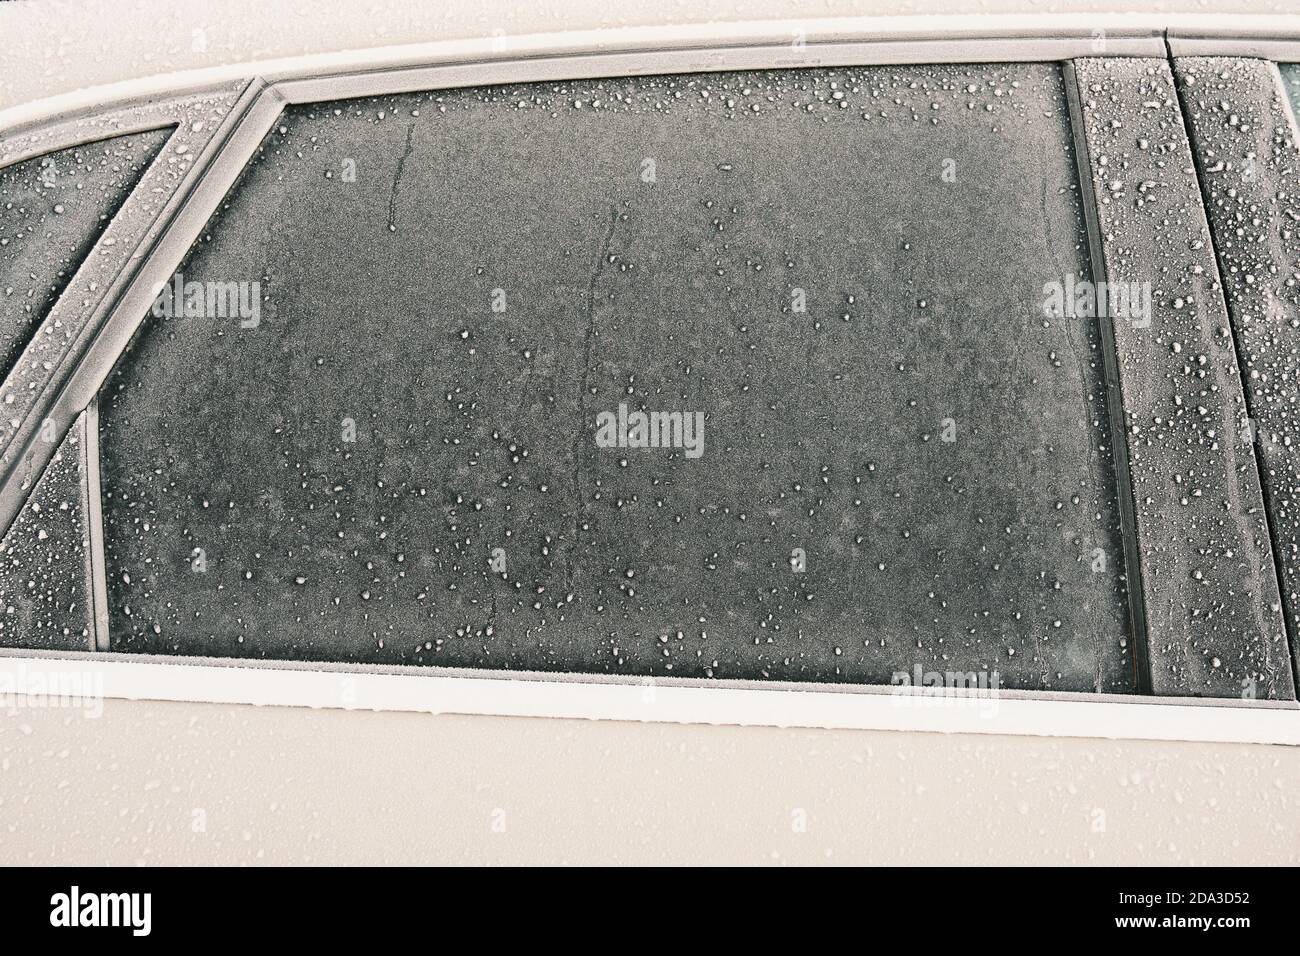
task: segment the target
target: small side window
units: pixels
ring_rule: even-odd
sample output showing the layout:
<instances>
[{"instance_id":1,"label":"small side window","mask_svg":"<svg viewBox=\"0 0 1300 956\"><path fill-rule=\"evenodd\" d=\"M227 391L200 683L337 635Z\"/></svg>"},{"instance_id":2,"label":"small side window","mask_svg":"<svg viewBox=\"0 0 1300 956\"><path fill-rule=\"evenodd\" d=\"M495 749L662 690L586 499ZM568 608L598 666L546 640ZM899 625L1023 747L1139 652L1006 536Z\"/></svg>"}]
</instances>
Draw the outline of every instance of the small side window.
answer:
<instances>
[{"instance_id":1,"label":"small side window","mask_svg":"<svg viewBox=\"0 0 1300 956\"><path fill-rule=\"evenodd\" d=\"M43 155L0 169L0 380L5 377L59 295L167 139L169 130L158 130L117 137Z\"/></svg>"},{"instance_id":2,"label":"small side window","mask_svg":"<svg viewBox=\"0 0 1300 956\"><path fill-rule=\"evenodd\" d=\"M69 282L162 147L171 130L161 129L106 139L28 159L0 169L0 379L8 375ZM63 650L93 650L89 555L89 521L86 497L83 423L79 421L64 437L48 419L39 430L37 440L58 444L52 460L31 489L17 517L0 540L0 646Z\"/></svg>"},{"instance_id":3,"label":"small side window","mask_svg":"<svg viewBox=\"0 0 1300 956\"><path fill-rule=\"evenodd\" d=\"M0 543L0 647L27 647L58 650L93 650L92 627L93 603L90 591L90 531L85 479L86 472L84 418L79 420L63 439L18 516Z\"/></svg>"}]
</instances>

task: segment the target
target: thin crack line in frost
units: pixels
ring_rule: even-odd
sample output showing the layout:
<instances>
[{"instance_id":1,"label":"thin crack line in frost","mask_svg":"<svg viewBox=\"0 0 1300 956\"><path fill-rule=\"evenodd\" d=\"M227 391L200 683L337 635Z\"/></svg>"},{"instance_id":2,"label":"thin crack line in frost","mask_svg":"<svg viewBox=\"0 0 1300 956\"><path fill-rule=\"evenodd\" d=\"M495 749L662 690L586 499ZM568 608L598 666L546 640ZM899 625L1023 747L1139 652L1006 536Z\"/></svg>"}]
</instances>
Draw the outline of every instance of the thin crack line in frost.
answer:
<instances>
[{"instance_id":1,"label":"thin crack line in frost","mask_svg":"<svg viewBox=\"0 0 1300 956\"><path fill-rule=\"evenodd\" d=\"M388 207L388 215L387 224L390 232L395 231L395 207L398 190L403 176L406 163L412 151L412 139L414 128L414 123L408 125L404 150L399 160L392 187Z\"/></svg>"},{"instance_id":2,"label":"thin crack line in frost","mask_svg":"<svg viewBox=\"0 0 1300 956\"><path fill-rule=\"evenodd\" d=\"M581 474L581 443L586 431L586 416L585 397L588 386L588 378L593 339L595 335L595 305L596 287L607 259L618 218L617 207L610 205L610 221L588 284L587 293L587 326L584 341L583 361L579 385L578 399L579 425L574 437L572 480L574 504L573 519L573 546L576 550L578 542L579 520L582 509L582 501L580 492ZM572 553L566 560L565 576L566 580L566 591L570 591L572 583Z\"/></svg>"}]
</instances>

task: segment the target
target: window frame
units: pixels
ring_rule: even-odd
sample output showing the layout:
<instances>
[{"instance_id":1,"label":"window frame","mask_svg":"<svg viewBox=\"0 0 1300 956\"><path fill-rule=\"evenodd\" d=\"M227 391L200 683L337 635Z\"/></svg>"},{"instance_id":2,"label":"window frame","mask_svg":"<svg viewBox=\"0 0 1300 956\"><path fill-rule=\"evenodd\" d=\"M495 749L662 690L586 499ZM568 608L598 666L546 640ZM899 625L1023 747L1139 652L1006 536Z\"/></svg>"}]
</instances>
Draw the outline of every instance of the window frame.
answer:
<instances>
[{"instance_id":1,"label":"window frame","mask_svg":"<svg viewBox=\"0 0 1300 956\"><path fill-rule=\"evenodd\" d=\"M776 20L770 23L614 31L459 41L359 54L306 57L247 76L247 86L150 232L152 236L106 294L84 348L62 365L43 398L61 434L86 415L88 468L96 648L85 652L0 651L0 673L18 667L98 675L107 697L432 712L788 726L1300 744L1300 701L1002 690L993 698L964 690L802 682L630 676L123 654L108 649L96 420L98 392L148 311L156 286L172 275L287 106L358 97L480 86L670 73L903 64L1050 62L1062 65L1075 147L1085 157L1071 60L1084 57L1147 57L1167 62L1174 40L1159 28L1136 26L1103 32L1085 23L1048 31L885 32L869 21L834 21L819 25ZM42 472L41 443L29 441L0 484L0 525L8 527L33 483L18 478ZM1088 171L1080 168L1081 194L1094 269L1103 266ZM1140 591L1135 566L1126 571Z\"/></svg>"},{"instance_id":2,"label":"window frame","mask_svg":"<svg viewBox=\"0 0 1300 956\"><path fill-rule=\"evenodd\" d=\"M38 433L47 420L61 439L90 404L86 401L72 411L62 397L66 386L85 361L96 335L120 303L119 299L139 264L163 239L177 208L183 206L194 183L201 178L224 139L224 127L259 91L256 81L241 80L237 83L200 84L186 93L160 98L131 98L94 113L83 111L43 124L25 124L0 135L0 168L44 155L124 135L171 128L172 132L55 301L46 320L71 302L60 320L73 335L51 365L39 390L29 390L10 412L22 419L8 442L0 441L0 529L7 531L35 483L55 453L57 442L37 441ZM170 182L164 156L182 147L196 156L190 167L176 182ZM31 357L46 321L23 349L10 378L23 366L32 367ZM152 210L141 196L150 195L157 208ZM214 109L223 122L209 124Z\"/></svg>"},{"instance_id":3,"label":"window frame","mask_svg":"<svg viewBox=\"0 0 1300 956\"><path fill-rule=\"evenodd\" d=\"M1220 56L1252 58L1272 61L1275 65L1280 62L1300 62L1300 31L1292 31L1291 36L1269 33L1250 26L1233 25L1220 27L1196 26L1171 27L1166 38L1171 58Z\"/></svg>"}]
</instances>

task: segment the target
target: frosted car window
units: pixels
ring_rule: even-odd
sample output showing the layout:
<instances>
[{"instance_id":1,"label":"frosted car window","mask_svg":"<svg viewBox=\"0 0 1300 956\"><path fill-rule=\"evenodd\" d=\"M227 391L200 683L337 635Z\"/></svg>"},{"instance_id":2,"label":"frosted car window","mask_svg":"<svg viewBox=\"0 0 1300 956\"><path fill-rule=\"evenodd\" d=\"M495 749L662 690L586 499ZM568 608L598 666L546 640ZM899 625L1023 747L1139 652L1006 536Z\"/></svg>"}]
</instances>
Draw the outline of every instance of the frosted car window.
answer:
<instances>
[{"instance_id":1,"label":"frosted car window","mask_svg":"<svg viewBox=\"0 0 1300 956\"><path fill-rule=\"evenodd\" d=\"M105 140L44 155L0 169L0 379L10 372L23 348L119 207L127 198L168 136L168 130L157 130Z\"/></svg>"},{"instance_id":2,"label":"frosted car window","mask_svg":"<svg viewBox=\"0 0 1300 956\"><path fill-rule=\"evenodd\" d=\"M79 419L65 436L11 527L0 542L0 647L21 647L71 651L92 649L89 542L89 534L84 497L83 422Z\"/></svg>"},{"instance_id":3,"label":"frosted car window","mask_svg":"<svg viewBox=\"0 0 1300 956\"><path fill-rule=\"evenodd\" d=\"M1090 282L1062 76L1054 64L753 72L508 86L290 107L153 309L101 394L105 538L113 650L637 675L871 682L964 678L1008 687L1125 691L1137 685L1097 321L1061 315L1045 292Z\"/></svg>"},{"instance_id":4,"label":"frosted car window","mask_svg":"<svg viewBox=\"0 0 1300 956\"><path fill-rule=\"evenodd\" d=\"M1283 83L1284 87L1293 110L1300 108L1300 64L1277 64Z\"/></svg>"}]
</instances>

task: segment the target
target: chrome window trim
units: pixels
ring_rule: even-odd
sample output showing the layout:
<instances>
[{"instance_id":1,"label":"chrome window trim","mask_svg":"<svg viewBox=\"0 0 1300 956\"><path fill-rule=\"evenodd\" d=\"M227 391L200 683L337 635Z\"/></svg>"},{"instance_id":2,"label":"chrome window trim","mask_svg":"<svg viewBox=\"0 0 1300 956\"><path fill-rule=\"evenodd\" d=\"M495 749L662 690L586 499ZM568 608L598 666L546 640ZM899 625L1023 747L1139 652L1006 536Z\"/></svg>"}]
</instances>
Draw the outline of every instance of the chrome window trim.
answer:
<instances>
[{"instance_id":1,"label":"chrome window trim","mask_svg":"<svg viewBox=\"0 0 1300 956\"><path fill-rule=\"evenodd\" d=\"M1004 691L995 698L951 691L897 693L889 686L540 673L266 660L159 657L98 651L59 656L0 650L0 673L18 666L92 670L105 678L108 697L415 711L793 726L1300 744L1300 702ZM369 70L363 64L333 75L304 76L302 69L260 75L211 143L188 188L178 191L156 239L130 275L121 276L91 342L61 381L49 417L69 424L88 408L147 313L156 286L172 275L287 105L442 88L640 74L902 63L983 62L1063 62L1083 55L1168 57L1162 32L1108 33L1100 55L1093 34L1082 29L1067 35L808 40L802 51L770 40L790 29L788 22L762 25L769 42L728 46L708 45L609 51L609 34L596 31L588 52L553 53L553 37L511 39L512 51L537 50L531 57L503 56L488 40L435 45L455 61ZM17 487L15 467L0 492L0 519L7 525ZM96 537L94 594L106 594L102 531ZM980 706L993 701L1012 712L1006 719L980 717ZM340 686L351 682L365 693L350 701L341 696ZM666 706L639 706L647 691ZM700 28L700 36L729 27Z\"/></svg>"},{"instance_id":2,"label":"chrome window trim","mask_svg":"<svg viewBox=\"0 0 1300 956\"><path fill-rule=\"evenodd\" d=\"M99 653L0 650L0 687L19 687L38 674L44 686L93 690L80 696L101 700L150 700L303 707L371 711L756 726L1262 744L1300 746L1300 706L1293 702L1238 701L1097 694L1002 691L997 696L960 691L879 686L664 678L625 679L613 676L455 670L437 667L400 667Z\"/></svg>"},{"instance_id":3,"label":"chrome window trim","mask_svg":"<svg viewBox=\"0 0 1300 956\"><path fill-rule=\"evenodd\" d=\"M62 113L25 123L9 124L0 122L0 169L48 154L125 136L174 128L177 124L176 105L194 96L219 95L228 91L231 83L204 83L187 86L182 90L153 95L130 96L106 101L94 109Z\"/></svg>"},{"instance_id":4,"label":"chrome window trim","mask_svg":"<svg viewBox=\"0 0 1300 956\"><path fill-rule=\"evenodd\" d=\"M1100 32L1098 36L1044 37L1007 37L806 42L800 49L787 42L685 49L654 49L460 62L368 72L364 70L321 77L267 76L267 80L292 104L463 87L657 74L696 73L742 70L841 67L943 63L1062 62L1081 56L1165 56L1163 41L1157 36L1114 37Z\"/></svg>"},{"instance_id":5,"label":"chrome window trim","mask_svg":"<svg viewBox=\"0 0 1300 956\"><path fill-rule=\"evenodd\" d=\"M146 108L127 111L105 126L95 126L91 120L74 119L39 127L29 133L5 134L0 136L0 169L53 153L59 152L125 136L172 129L177 123L160 115L159 104L155 103Z\"/></svg>"},{"instance_id":6,"label":"chrome window trim","mask_svg":"<svg viewBox=\"0 0 1300 956\"><path fill-rule=\"evenodd\" d=\"M1212 31L1184 29L1171 29L1167 38L1170 55L1175 57L1190 56L1229 56L1267 59L1278 62L1300 62L1300 29L1292 30L1289 36L1263 35L1253 34L1248 27L1234 35L1226 31Z\"/></svg>"},{"instance_id":7,"label":"chrome window trim","mask_svg":"<svg viewBox=\"0 0 1300 956\"><path fill-rule=\"evenodd\" d=\"M1199 23L1205 17L1119 14L973 14L826 18L720 22L496 36L322 53L224 65L123 81L0 110L0 136L60 119L97 114L107 107L258 76L270 83L354 74L429 68L460 63L494 63L508 72L512 63L533 59L595 54L718 53L741 57L747 48L770 48L790 55L794 38L804 39L809 49L855 44L867 58L855 61L862 65L896 62L990 61L1060 60L1082 55L1165 56L1163 34L1169 23L1186 19ZM1248 17L1262 31L1280 31L1288 21L1294 34L1300 36L1300 18ZM807 61L791 65L831 65ZM507 74L499 82L514 82Z\"/></svg>"},{"instance_id":8,"label":"chrome window trim","mask_svg":"<svg viewBox=\"0 0 1300 956\"><path fill-rule=\"evenodd\" d=\"M83 460L83 483L85 503L84 513L88 528L88 551L90 562L91 627L90 651L105 651L109 650L109 621L104 557L98 397L96 397L81 416Z\"/></svg>"}]
</instances>

